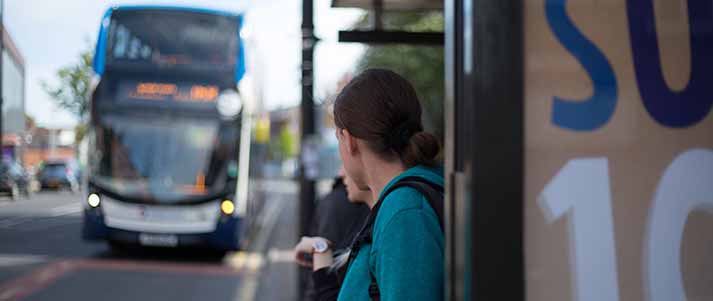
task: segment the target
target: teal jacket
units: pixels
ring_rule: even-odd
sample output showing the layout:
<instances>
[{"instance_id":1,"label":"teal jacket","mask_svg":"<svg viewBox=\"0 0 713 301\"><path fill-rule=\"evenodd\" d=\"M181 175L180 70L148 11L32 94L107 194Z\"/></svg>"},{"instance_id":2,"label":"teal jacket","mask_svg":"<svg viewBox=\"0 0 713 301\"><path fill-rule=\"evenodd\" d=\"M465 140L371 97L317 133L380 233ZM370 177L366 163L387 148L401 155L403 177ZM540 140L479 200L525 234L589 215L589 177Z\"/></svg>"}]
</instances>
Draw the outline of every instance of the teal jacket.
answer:
<instances>
[{"instance_id":1,"label":"teal jacket","mask_svg":"<svg viewBox=\"0 0 713 301\"><path fill-rule=\"evenodd\" d=\"M376 279L383 301L400 300L408 300L412 301L425 300L431 301L443 299L444 255L444 236L436 214L424 197L413 188L403 187L395 190L388 195L382 204L374 224L372 244L363 245L349 267L338 297L339 301L370 300L368 289L371 281L370 270ZM416 166L402 173L387 184L382 193L401 178L408 176L419 176L433 183L445 185L441 171L420 166Z\"/></svg>"}]
</instances>

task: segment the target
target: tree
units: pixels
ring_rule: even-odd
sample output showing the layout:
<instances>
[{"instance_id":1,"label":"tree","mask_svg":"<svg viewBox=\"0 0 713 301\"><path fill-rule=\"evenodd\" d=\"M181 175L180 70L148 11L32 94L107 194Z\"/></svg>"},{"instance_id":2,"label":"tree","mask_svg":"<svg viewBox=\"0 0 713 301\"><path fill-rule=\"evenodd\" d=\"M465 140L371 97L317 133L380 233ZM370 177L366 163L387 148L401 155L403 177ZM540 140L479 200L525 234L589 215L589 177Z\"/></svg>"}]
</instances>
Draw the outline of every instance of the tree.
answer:
<instances>
[{"instance_id":1,"label":"tree","mask_svg":"<svg viewBox=\"0 0 713 301\"><path fill-rule=\"evenodd\" d=\"M61 108L65 109L73 114L80 120L80 124L85 121L88 113L89 103L89 90L91 85L93 52L93 47L87 46L79 55L78 61L72 64L63 67L58 70L56 74L58 85L54 86L43 80L41 85L45 91L56 103Z\"/></svg>"},{"instance_id":2,"label":"tree","mask_svg":"<svg viewBox=\"0 0 713 301\"><path fill-rule=\"evenodd\" d=\"M92 77L93 47L88 43L86 48L80 52L78 61L74 63L61 68L56 72L56 78L59 83L56 87L43 80L41 85L45 91L56 103L60 107L70 112L78 118L79 123L75 128L75 143L79 143L83 138L87 129L86 123L89 107L90 90Z\"/></svg>"},{"instance_id":3,"label":"tree","mask_svg":"<svg viewBox=\"0 0 713 301\"><path fill-rule=\"evenodd\" d=\"M34 129L37 125L36 121L34 117L26 113L25 114L25 128L29 130L32 129Z\"/></svg>"},{"instance_id":4,"label":"tree","mask_svg":"<svg viewBox=\"0 0 713 301\"><path fill-rule=\"evenodd\" d=\"M444 136L443 109L445 68L443 46L437 46L388 45L390 46L370 46L356 66L359 71L369 68L384 68L393 70L408 79L414 86L424 108L423 118L426 129L432 132L442 141ZM443 15L439 12L425 13L388 13L383 16L384 27L410 31L431 31L442 32L444 27ZM367 23L366 18L358 22L357 26L362 27Z\"/></svg>"}]
</instances>

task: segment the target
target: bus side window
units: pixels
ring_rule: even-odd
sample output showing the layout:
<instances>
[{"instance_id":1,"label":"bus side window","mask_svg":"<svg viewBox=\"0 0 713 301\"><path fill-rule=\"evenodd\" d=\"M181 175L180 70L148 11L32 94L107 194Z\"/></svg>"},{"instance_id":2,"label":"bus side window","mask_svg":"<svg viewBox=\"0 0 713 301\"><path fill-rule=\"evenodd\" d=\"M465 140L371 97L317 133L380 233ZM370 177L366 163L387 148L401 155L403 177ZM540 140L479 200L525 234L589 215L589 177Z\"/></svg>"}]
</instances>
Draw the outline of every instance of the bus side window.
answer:
<instances>
[{"instance_id":1,"label":"bus side window","mask_svg":"<svg viewBox=\"0 0 713 301\"><path fill-rule=\"evenodd\" d=\"M115 44L113 48L113 56L115 59L119 58L124 58L127 50L129 37L130 35L127 29L122 25L117 26L117 36Z\"/></svg>"}]
</instances>

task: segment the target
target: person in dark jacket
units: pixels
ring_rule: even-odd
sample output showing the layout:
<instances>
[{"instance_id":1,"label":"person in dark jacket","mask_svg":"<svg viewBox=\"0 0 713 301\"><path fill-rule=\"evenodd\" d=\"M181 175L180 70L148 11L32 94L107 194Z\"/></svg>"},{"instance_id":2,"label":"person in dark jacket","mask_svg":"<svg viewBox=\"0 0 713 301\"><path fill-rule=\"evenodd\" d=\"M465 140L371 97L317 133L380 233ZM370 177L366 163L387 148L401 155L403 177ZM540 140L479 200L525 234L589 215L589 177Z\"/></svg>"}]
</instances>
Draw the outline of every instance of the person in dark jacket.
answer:
<instances>
[{"instance_id":1,"label":"person in dark jacket","mask_svg":"<svg viewBox=\"0 0 713 301\"><path fill-rule=\"evenodd\" d=\"M344 178L344 171L342 167L339 172L339 176L334 179L334 183L330 192L323 198L317 202L313 217L312 226L310 230L310 235L327 239L333 246L335 250L339 250L346 249L351 243L353 238L360 229L369 213L369 208L361 200L370 197L370 191L359 191L353 184L348 191ZM312 270L307 270L303 273L309 274L306 278L304 300L316 300L315 295L314 284L311 274Z\"/></svg>"},{"instance_id":2,"label":"person in dark jacket","mask_svg":"<svg viewBox=\"0 0 713 301\"><path fill-rule=\"evenodd\" d=\"M343 172L341 169L339 177L335 178L332 190L320 201L317 204L313 218L313 225L312 232L314 236L319 236L327 239L333 243L336 250L339 250L348 247L352 239L363 223L369 213L369 208L362 202L354 201L350 196L344 181ZM364 198L363 193L352 197Z\"/></svg>"}]
</instances>

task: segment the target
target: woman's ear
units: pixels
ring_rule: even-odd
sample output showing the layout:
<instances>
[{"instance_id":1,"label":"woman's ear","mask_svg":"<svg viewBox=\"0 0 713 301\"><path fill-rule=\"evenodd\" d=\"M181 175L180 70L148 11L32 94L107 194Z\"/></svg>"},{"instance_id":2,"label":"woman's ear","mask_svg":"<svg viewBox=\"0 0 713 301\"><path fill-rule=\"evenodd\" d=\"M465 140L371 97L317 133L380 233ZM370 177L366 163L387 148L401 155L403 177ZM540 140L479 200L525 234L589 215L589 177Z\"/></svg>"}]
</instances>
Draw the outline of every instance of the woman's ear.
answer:
<instances>
[{"instance_id":1,"label":"woman's ear","mask_svg":"<svg viewBox=\"0 0 713 301\"><path fill-rule=\"evenodd\" d=\"M352 135L351 134L347 129L341 129L347 151L352 156L356 156L359 152L359 146L357 142L357 138Z\"/></svg>"}]
</instances>

